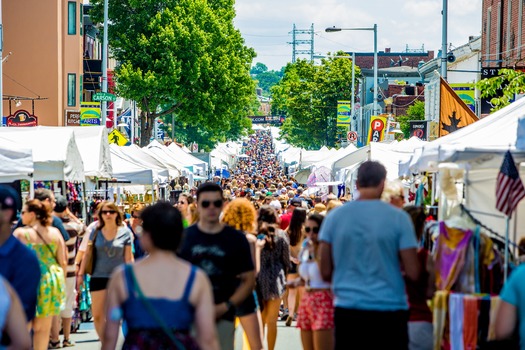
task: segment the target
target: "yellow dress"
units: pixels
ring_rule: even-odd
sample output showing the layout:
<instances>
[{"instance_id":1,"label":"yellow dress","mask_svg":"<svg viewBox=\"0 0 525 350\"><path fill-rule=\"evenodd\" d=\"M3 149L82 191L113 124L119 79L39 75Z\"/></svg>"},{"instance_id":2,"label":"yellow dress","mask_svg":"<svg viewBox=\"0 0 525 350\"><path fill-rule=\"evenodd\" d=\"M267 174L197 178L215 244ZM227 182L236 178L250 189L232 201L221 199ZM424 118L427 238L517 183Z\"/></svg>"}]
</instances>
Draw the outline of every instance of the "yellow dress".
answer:
<instances>
[{"instance_id":1,"label":"yellow dress","mask_svg":"<svg viewBox=\"0 0 525 350\"><path fill-rule=\"evenodd\" d=\"M29 243L26 245L35 252L39 261L41 273L41 277L37 297L37 304L36 317L42 317L59 315L60 311L64 309L66 297L65 282L65 278L63 270L54 257L57 251L57 243L52 243L47 246L43 243Z\"/></svg>"}]
</instances>

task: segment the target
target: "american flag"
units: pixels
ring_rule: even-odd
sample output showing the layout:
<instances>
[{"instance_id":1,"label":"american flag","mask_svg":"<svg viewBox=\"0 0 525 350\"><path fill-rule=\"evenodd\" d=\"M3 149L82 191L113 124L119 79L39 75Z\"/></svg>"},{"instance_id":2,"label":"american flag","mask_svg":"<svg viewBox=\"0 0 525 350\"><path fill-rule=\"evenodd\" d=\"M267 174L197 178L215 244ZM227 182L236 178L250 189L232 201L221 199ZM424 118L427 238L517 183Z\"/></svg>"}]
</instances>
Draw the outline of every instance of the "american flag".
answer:
<instances>
[{"instance_id":1,"label":"american flag","mask_svg":"<svg viewBox=\"0 0 525 350\"><path fill-rule=\"evenodd\" d=\"M497 178L496 191L496 209L502 212L506 215L510 217L512 213L516 208L520 200L525 197L525 188L522 182L510 151L507 151L499 173Z\"/></svg>"}]
</instances>

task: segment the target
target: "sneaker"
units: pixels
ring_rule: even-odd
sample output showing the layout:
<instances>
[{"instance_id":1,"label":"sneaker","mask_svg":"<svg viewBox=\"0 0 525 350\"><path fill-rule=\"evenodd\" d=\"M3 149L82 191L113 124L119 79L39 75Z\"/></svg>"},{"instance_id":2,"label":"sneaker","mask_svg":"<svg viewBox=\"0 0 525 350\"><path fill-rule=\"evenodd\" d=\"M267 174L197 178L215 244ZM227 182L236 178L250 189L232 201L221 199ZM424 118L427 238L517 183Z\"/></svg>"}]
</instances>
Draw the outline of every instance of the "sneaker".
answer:
<instances>
[{"instance_id":1,"label":"sneaker","mask_svg":"<svg viewBox=\"0 0 525 350\"><path fill-rule=\"evenodd\" d=\"M76 345L71 341L68 339L64 339L62 343L62 347L64 348L68 347L72 347Z\"/></svg>"},{"instance_id":2,"label":"sneaker","mask_svg":"<svg viewBox=\"0 0 525 350\"><path fill-rule=\"evenodd\" d=\"M284 310L280 318L281 321L286 321L288 319L289 313L288 309L284 309Z\"/></svg>"},{"instance_id":3,"label":"sneaker","mask_svg":"<svg viewBox=\"0 0 525 350\"><path fill-rule=\"evenodd\" d=\"M61 340L59 340L55 342L54 342L50 340L49 342L48 349L57 349L61 348L60 341Z\"/></svg>"}]
</instances>

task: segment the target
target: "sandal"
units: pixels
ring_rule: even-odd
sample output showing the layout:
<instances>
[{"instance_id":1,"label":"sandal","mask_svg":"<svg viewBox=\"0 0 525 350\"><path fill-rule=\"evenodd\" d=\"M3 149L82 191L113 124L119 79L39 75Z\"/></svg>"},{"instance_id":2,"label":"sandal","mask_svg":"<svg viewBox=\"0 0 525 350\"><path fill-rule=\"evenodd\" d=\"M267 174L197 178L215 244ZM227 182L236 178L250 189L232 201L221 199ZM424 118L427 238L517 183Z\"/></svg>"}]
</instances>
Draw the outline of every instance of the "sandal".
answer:
<instances>
[{"instance_id":1,"label":"sandal","mask_svg":"<svg viewBox=\"0 0 525 350\"><path fill-rule=\"evenodd\" d=\"M64 339L62 345L63 348L70 347L72 347L76 345L68 339Z\"/></svg>"},{"instance_id":2,"label":"sandal","mask_svg":"<svg viewBox=\"0 0 525 350\"><path fill-rule=\"evenodd\" d=\"M55 342L51 340L49 342L48 349L57 349L61 348L60 344L60 340L59 340Z\"/></svg>"}]
</instances>

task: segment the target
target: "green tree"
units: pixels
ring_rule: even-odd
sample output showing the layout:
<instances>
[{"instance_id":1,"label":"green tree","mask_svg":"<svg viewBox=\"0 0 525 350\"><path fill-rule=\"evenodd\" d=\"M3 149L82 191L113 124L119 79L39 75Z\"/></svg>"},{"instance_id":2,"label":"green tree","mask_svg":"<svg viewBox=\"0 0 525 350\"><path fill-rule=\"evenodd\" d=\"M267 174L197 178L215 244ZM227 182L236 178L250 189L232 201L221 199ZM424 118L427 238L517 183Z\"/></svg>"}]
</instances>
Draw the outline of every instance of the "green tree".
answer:
<instances>
[{"instance_id":1,"label":"green tree","mask_svg":"<svg viewBox=\"0 0 525 350\"><path fill-rule=\"evenodd\" d=\"M295 146L310 148L318 148L323 145L335 147L338 135L345 129L336 127L337 100L351 100L352 62L350 58L332 58L321 59L321 65L316 65L305 60L300 60L285 67L283 79L271 89L272 93L272 106L274 114L284 114L287 118L281 129L281 136L289 143ZM356 66L356 77L361 76L361 70ZM337 52L337 56L344 55L344 52Z\"/></svg>"},{"instance_id":2,"label":"green tree","mask_svg":"<svg viewBox=\"0 0 525 350\"><path fill-rule=\"evenodd\" d=\"M417 100L407 110L407 114L402 116L397 117L397 120L400 124L400 129L403 133L404 138L406 139L410 138L410 121L425 120L425 102Z\"/></svg>"},{"instance_id":3,"label":"green tree","mask_svg":"<svg viewBox=\"0 0 525 350\"><path fill-rule=\"evenodd\" d=\"M245 46L239 31L233 26L234 10L232 0L110 0L109 5L109 41L112 55L119 62L115 72L117 93L121 96L136 101L141 111L141 145L147 144L150 139L155 118L175 113L180 124L196 126L212 142L222 139L233 139L248 131L238 127L247 125L246 117L254 94L254 84L249 74L251 63L255 55L253 50ZM92 0L93 7L92 12L95 21L101 21L103 0Z\"/></svg>"},{"instance_id":4,"label":"green tree","mask_svg":"<svg viewBox=\"0 0 525 350\"><path fill-rule=\"evenodd\" d=\"M250 70L250 74L255 75L255 76L259 74L264 73L268 71L268 67L264 64L260 62L257 62Z\"/></svg>"},{"instance_id":5,"label":"green tree","mask_svg":"<svg viewBox=\"0 0 525 350\"><path fill-rule=\"evenodd\" d=\"M493 112L503 108L508 105L509 105L511 100L514 99L515 94L522 94L525 90L525 73L521 71L517 71L512 69L501 69L498 76L481 80L475 85L480 91L482 98L491 98L490 102L494 107L490 110ZM501 88L502 95L498 93Z\"/></svg>"}]
</instances>

